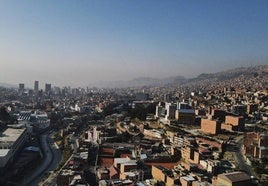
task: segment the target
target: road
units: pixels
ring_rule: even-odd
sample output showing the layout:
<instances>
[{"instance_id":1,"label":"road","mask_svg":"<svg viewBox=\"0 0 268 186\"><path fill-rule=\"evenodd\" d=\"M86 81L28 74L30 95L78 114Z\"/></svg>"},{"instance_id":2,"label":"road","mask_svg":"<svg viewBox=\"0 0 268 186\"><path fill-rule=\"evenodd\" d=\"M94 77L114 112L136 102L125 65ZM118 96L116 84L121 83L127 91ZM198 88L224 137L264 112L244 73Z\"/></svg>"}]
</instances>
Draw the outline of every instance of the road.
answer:
<instances>
[{"instance_id":1,"label":"road","mask_svg":"<svg viewBox=\"0 0 268 186\"><path fill-rule=\"evenodd\" d=\"M55 186L56 184L56 180L57 176L61 171L73 157L73 156L72 154L69 158L62 167L62 168L57 171L54 172L50 174L48 178L42 182L38 184L41 186ZM72 136L70 141L73 143L71 144L74 150L74 152L76 152L78 147L77 146L77 142L78 138L74 136ZM51 167L51 170L55 170L56 166L55 168ZM56 148L55 148L52 150L60 150ZM60 158L59 161L61 161L61 157L61 156L57 158ZM52 160L58 159L56 158Z\"/></svg>"},{"instance_id":2,"label":"road","mask_svg":"<svg viewBox=\"0 0 268 186\"><path fill-rule=\"evenodd\" d=\"M235 138L235 142L237 143L238 151L237 149L234 153L234 157L240 169L246 171L250 176L254 176L254 177L258 176L256 174L250 165L247 164L241 150L242 150L243 139L243 135L241 136L239 136Z\"/></svg>"},{"instance_id":3,"label":"road","mask_svg":"<svg viewBox=\"0 0 268 186\"><path fill-rule=\"evenodd\" d=\"M58 144L54 143L53 137L54 133L50 134L50 135L48 139L48 142L50 146L50 150L52 151L53 157L52 161L50 165L47 169L47 171L52 171L56 169L61 161L62 157L61 151L57 145Z\"/></svg>"},{"instance_id":4,"label":"road","mask_svg":"<svg viewBox=\"0 0 268 186\"><path fill-rule=\"evenodd\" d=\"M38 169L33 172L32 173L32 174L25 178L21 184L20 182L20 185L35 186L45 177L46 177L48 172L53 170L57 167L61 160L61 153L60 151L54 143L54 141L52 137L53 135L53 133L49 133L51 134L45 134L41 135L40 139L41 147L44 153L44 158L41 164L38 168Z\"/></svg>"},{"instance_id":5,"label":"road","mask_svg":"<svg viewBox=\"0 0 268 186\"><path fill-rule=\"evenodd\" d=\"M53 156L52 162L51 163L48 168L47 168L45 172L48 173L53 172L58 166L62 159L62 156L61 151L57 145L58 144L55 144L53 139L52 137L54 133L50 135L50 138L48 138L48 142L50 145ZM43 182L38 181L37 183L40 183L37 185L51 185L52 182L52 185L56 185L54 183L56 182L55 177L56 174L54 173L52 174L50 174L48 178Z\"/></svg>"}]
</instances>

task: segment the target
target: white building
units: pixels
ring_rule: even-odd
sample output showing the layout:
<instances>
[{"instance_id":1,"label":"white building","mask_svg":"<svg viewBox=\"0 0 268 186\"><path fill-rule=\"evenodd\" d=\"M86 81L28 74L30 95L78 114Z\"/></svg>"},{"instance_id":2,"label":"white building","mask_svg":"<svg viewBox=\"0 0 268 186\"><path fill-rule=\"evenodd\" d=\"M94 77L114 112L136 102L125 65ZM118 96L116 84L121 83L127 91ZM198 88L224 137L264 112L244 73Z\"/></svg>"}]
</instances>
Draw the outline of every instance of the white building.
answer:
<instances>
[{"instance_id":1,"label":"white building","mask_svg":"<svg viewBox=\"0 0 268 186\"><path fill-rule=\"evenodd\" d=\"M50 120L45 112L38 112L32 113L29 111L21 111L18 116L18 120L19 122L26 121L32 126L42 130L48 128L50 125Z\"/></svg>"}]
</instances>

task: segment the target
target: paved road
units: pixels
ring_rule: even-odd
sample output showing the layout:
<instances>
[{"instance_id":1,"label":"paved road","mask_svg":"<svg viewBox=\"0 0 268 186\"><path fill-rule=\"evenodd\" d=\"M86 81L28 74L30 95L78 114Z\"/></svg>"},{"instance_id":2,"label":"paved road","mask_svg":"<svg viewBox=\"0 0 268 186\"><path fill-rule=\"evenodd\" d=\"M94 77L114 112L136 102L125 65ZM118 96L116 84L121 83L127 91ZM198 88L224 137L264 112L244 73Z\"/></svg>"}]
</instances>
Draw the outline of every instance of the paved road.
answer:
<instances>
[{"instance_id":1,"label":"paved road","mask_svg":"<svg viewBox=\"0 0 268 186\"><path fill-rule=\"evenodd\" d=\"M38 185L35 183L42 174L46 169L49 165L52 159L52 155L51 151L47 142L48 134L43 134L45 135L41 135L40 140L41 147L43 150L44 154L44 158L42 162L36 171L32 172L32 174L24 179L23 181L24 182L19 184L23 185Z\"/></svg>"},{"instance_id":2,"label":"paved road","mask_svg":"<svg viewBox=\"0 0 268 186\"><path fill-rule=\"evenodd\" d=\"M53 155L53 158L51 163L48 168L47 168L45 172L48 173L52 172L51 173L53 174L49 175L49 176L44 182L40 182L40 180L36 183L40 183L37 185L52 185L54 186L56 181L55 178L55 176L51 176L56 174L52 173L57 168L62 159L62 155L61 151L57 145L58 144L55 144L53 139L52 137L54 133L52 133L48 139L48 143L50 144L50 148Z\"/></svg>"},{"instance_id":3,"label":"paved road","mask_svg":"<svg viewBox=\"0 0 268 186\"><path fill-rule=\"evenodd\" d=\"M52 137L53 137L54 133L50 134L50 135L48 139L48 142L50 146L51 151L53 155L53 157L52 161L50 165L47 169L46 171L52 171L56 169L61 161L62 157L62 155L61 151L57 145L58 144L54 143L54 141Z\"/></svg>"},{"instance_id":4,"label":"paved road","mask_svg":"<svg viewBox=\"0 0 268 186\"><path fill-rule=\"evenodd\" d=\"M51 134L47 134L41 135L40 139L41 147L44 153L44 158L38 169L33 172L30 176L26 177L20 185L34 186L38 185L38 184L43 178L47 176L46 173L47 173L52 170L53 170L57 167L61 160L61 154L60 150L56 147L52 138L53 133L49 133Z\"/></svg>"},{"instance_id":5,"label":"paved road","mask_svg":"<svg viewBox=\"0 0 268 186\"><path fill-rule=\"evenodd\" d=\"M243 135L241 136L239 136L235 138L236 143L238 144L237 148L238 150L234 152L234 156L237 163L240 169L245 171L251 176L257 177L256 176L256 174L250 165L248 165L245 161L245 159L243 155L241 150L243 149L241 149L243 142Z\"/></svg>"},{"instance_id":6,"label":"paved road","mask_svg":"<svg viewBox=\"0 0 268 186\"><path fill-rule=\"evenodd\" d=\"M72 154L62 167L61 169L56 172L54 172L51 174L50 175L44 182L40 183L39 184L39 185L44 186L55 186L56 184L56 178L58 174L59 174L63 167L65 167L72 158L73 156ZM77 143L78 137L76 137L72 135L70 138L70 142L71 140L72 144L71 143L73 150L74 148L74 152L76 152L78 147L77 148ZM56 168L52 169L53 170ZM61 156L59 157L61 158ZM59 160L61 161L61 159Z\"/></svg>"}]
</instances>

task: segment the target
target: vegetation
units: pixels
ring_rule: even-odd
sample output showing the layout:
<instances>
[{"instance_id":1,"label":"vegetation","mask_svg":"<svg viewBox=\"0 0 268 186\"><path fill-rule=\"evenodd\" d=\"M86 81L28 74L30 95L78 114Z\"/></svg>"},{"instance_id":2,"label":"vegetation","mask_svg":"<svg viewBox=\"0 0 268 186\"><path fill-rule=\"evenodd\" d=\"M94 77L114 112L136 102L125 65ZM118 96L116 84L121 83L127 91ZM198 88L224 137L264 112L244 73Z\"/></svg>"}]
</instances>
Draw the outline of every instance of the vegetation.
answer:
<instances>
[{"instance_id":1,"label":"vegetation","mask_svg":"<svg viewBox=\"0 0 268 186\"><path fill-rule=\"evenodd\" d=\"M268 95L264 95L266 96L263 96L261 100L264 101L262 102L268 101Z\"/></svg>"},{"instance_id":2,"label":"vegetation","mask_svg":"<svg viewBox=\"0 0 268 186\"><path fill-rule=\"evenodd\" d=\"M7 111L5 107L0 107L0 124L2 120L3 123L16 123L17 121L15 118L11 117L9 113Z\"/></svg>"},{"instance_id":3,"label":"vegetation","mask_svg":"<svg viewBox=\"0 0 268 186\"><path fill-rule=\"evenodd\" d=\"M252 161L252 166L254 170L257 174L268 174L268 166L267 168L268 164L268 158L262 158L260 163L260 161Z\"/></svg>"}]
</instances>

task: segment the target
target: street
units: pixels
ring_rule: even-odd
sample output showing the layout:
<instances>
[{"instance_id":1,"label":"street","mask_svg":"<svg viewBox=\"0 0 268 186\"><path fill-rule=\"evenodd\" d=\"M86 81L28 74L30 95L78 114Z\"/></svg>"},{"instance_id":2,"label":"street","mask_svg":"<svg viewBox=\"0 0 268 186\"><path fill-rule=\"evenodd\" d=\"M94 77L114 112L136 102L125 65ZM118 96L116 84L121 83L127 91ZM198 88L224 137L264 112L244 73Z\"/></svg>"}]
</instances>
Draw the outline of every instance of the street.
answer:
<instances>
[{"instance_id":1,"label":"street","mask_svg":"<svg viewBox=\"0 0 268 186\"><path fill-rule=\"evenodd\" d=\"M245 159L243 155L241 150L243 142L243 135L241 136L239 136L235 138L235 142L237 143L238 148L239 149L235 151L234 154L235 159L240 169L245 171L251 176L257 177L256 176L256 174L250 165L248 165L245 161Z\"/></svg>"},{"instance_id":2,"label":"street","mask_svg":"<svg viewBox=\"0 0 268 186\"><path fill-rule=\"evenodd\" d=\"M38 169L33 172L32 173L32 174L26 177L20 185L35 186L45 177L46 177L49 172L50 171L54 170L57 167L61 160L61 153L59 149L55 146L53 138L52 139L53 133L49 133L51 134L45 134L41 135L40 139L41 147L44 153L44 157L42 162Z\"/></svg>"}]
</instances>

